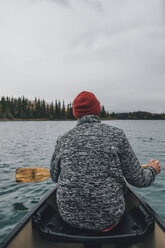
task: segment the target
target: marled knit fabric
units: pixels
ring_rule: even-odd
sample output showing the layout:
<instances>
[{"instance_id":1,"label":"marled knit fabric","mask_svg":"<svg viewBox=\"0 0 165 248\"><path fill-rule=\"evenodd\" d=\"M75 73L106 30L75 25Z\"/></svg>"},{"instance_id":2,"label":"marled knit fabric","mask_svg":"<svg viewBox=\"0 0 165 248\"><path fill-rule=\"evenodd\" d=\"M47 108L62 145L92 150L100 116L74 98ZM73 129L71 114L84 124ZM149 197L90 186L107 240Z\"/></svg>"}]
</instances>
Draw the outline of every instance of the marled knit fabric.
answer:
<instances>
[{"instance_id":1,"label":"marled knit fabric","mask_svg":"<svg viewBox=\"0 0 165 248\"><path fill-rule=\"evenodd\" d=\"M66 133L57 140L55 150L51 162L50 171L52 180L59 183L57 191L57 202L61 217L68 223L74 227L85 229L98 230L102 230L117 223L123 214L125 209L124 194L125 182L124 178L131 184L138 187L143 187L148 186L153 183L156 173L152 167L144 169L142 168L131 146L124 133L121 129L101 123L99 117L95 115L87 115L79 118L76 127Z\"/></svg>"}]
</instances>

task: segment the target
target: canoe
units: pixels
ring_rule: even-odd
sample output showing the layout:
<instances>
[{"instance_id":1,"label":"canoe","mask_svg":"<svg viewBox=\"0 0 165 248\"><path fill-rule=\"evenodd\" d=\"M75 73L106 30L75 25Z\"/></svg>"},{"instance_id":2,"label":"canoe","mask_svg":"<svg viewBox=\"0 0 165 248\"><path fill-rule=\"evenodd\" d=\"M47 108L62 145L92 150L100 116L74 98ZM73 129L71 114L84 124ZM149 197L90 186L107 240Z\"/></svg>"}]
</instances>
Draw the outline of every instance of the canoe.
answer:
<instances>
[{"instance_id":1,"label":"canoe","mask_svg":"<svg viewBox=\"0 0 165 248\"><path fill-rule=\"evenodd\" d=\"M51 248L127 248L125 247L134 248L165 248L165 223L155 211L128 185L127 188L127 193L125 197L126 207L125 213L120 223L113 229L107 232L88 232L90 231L76 229L69 226L62 220L58 212L56 201L56 197L57 183L54 188L49 192L45 196L16 226L0 243L1 248Z\"/></svg>"}]
</instances>

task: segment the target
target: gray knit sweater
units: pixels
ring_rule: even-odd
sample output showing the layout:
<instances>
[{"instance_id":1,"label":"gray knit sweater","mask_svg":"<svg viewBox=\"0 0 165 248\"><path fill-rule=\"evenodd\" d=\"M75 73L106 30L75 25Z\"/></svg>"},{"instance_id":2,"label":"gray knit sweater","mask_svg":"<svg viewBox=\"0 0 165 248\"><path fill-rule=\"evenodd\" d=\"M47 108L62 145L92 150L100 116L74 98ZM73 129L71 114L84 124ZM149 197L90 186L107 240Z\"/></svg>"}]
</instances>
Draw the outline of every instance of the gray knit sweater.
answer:
<instances>
[{"instance_id":1,"label":"gray knit sweater","mask_svg":"<svg viewBox=\"0 0 165 248\"><path fill-rule=\"evenodd\" d=\"M143 187L148 186L153 183L156 173L154 169L150 167L145 169L142 168L131 146L122 129L104 124L102 124L98 116L94 115L89 115L79 118L76 127L66 133L57 140L54 153L52 157L50 169L51 177L54 182L58 182L59 185L57 191L57 202L61 216L64 220L66 222L74 227L93 230L102 230L118 222L123 214L125 209L124 194L125 180L131 184L138 187Z\"/></svg>"}]
</instances>

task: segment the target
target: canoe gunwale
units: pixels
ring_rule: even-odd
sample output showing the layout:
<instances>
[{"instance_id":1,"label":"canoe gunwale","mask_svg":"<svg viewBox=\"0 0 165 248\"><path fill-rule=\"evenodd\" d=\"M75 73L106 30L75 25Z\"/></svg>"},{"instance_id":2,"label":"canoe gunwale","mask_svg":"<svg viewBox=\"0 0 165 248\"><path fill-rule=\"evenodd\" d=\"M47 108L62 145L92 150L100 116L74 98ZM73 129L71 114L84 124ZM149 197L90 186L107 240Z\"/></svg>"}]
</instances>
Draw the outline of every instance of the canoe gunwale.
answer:
<instances>
[{"instance_id":1,"label":"canoe gunwale","mask_svg":"<svg viewBox=\"0 0 165 248\"><path fill-rule=\"evenodd\" d=\"M14 238L24 227L30 220L33 214L41 207L42 207L47 200L54 192L57 189L58 185L57 183L42 199L35 205L33 209L28 212L16 225L11 231L9 234L4 237L5 238L0 241L0 248L5 248Z\"/></svg>"},{"instance_id":2,"label":"canoe gunwale","mask_svg":"<svg viewBox=\"0 0 165 248\"><path fill-rule=\"evenodd\" d=\"M153 217L156 222L163 231L165 232L165 221L151 208L147 202L145 202L139 193L138 193L132 188L133 187L127 184L127 187L130 191L139 201L145 208Z\"/></svg>"}]
</instances>

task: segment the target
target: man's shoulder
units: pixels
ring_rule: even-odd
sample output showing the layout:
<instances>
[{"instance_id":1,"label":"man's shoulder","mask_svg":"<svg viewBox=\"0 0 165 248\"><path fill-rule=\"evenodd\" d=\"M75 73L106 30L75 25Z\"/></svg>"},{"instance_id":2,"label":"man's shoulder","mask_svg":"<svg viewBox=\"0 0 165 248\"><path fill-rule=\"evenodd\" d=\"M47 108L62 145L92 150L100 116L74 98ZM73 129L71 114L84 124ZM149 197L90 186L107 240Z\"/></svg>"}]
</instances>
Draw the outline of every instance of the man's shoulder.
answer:
<instances>
[{"instance_id":1,"label":"man's shoulder","mask_svg":"<svg viewBox=\"0 0 165 248\"><path fill-rule=\"evenodd\" d=\"M120 137L123 133L124 133L122 129L115 126L109 125L104 123L100 123L95 130L97 129L104 132L105 133L110 133ZM81 130L81 126L75 126L75 127L69 130L62 135L60 137L59 135L58 142L64 142L68 139L73 138L75 135L75 137L81 133L85 131L83 130ZM83 128L84 130L84 127Z\"/></svg>"},{"instance_id":2,"label":"man's shoulder","mask_svg":"<svg viewBox=\"0 0 165 248\"><path fill-rule=\"evenodd\" d=\"M59 142L64 140L73 135L76 131L76 127L73 128L67 131L63 134L58 137L58 140Z\"/></svg>"},{"instance_id":3,"label":"man's shoulder","mask_svg":"<svg viewBox=\"0 0 165 248\"><path fill-rule=\"evenodd\" d=\"M109 124L102 123L101 125L105 130L110 131L116 133L122 134L123 133L123 129L117 127L112 125L107 125Z\"/></svg>"}]
</instances>

